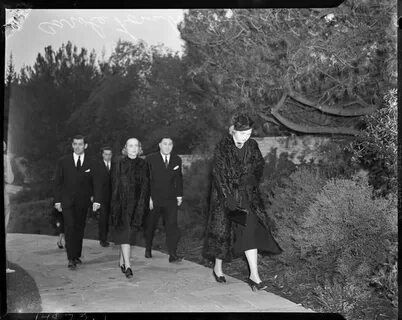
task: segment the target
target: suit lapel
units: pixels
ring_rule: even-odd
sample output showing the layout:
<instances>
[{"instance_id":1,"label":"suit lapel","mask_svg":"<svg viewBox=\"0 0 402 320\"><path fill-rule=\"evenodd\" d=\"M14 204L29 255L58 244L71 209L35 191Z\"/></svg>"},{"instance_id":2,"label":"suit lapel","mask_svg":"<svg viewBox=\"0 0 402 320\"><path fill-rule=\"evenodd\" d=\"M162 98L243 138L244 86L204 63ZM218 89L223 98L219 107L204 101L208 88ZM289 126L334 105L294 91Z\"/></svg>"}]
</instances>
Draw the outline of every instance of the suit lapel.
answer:
<instances>
[{"instance_id":1,"label":"suit lapel","mask_svg":"<svg viewBox=\"0 0 402 320\"><path fill-rule=\"evenodd\" d=\"M102 161L104 166L104 169L107 175L110 175L111 169L111 162L110 162L109 166L110 164L110 169L108 169L108 168L104 161Z\"/></svg>"},{"instance_id":2,"label":"suit lapel","mask_svg":"<svg viewBox=\"0 0 402 320\"><path fill-rule=\"evenodd\" d=\"M162 167L162 168L166 170L168 167L169 168L170 162L170 160L168 166L167 168L165 165L165 162L163 161L165 161L161 153L159 151L159 155L160 163Z\"/></svg>"},{"instance_id":3,"label":"suit lapel","mask_svg":"<svg viewBox=\"0 0 402 320\"><path fill-rule=\"evenodd\" d=\"M173 155L171 152L170 157L167 169L172 169L173 161Z\"/></svg>"},{"instance_id":4,"label":"suit lapel","mask_svg":"<svg viewBox=\"0 0 402 320\"><path fill-rule=\"evenodd\" d=\"M74 159L73 152L70 157L69 163L70 163L73 170L76 171L76 168Z\"/></svg>"}]
</instances>

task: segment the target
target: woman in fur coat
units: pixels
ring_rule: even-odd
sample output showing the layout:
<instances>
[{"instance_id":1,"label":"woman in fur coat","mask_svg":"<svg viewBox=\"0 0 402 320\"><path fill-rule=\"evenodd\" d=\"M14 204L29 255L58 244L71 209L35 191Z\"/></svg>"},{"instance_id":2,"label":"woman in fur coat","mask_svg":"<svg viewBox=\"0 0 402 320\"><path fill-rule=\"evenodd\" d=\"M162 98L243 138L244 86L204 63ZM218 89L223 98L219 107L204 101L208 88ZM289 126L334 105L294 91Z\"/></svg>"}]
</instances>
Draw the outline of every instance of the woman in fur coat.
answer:
<instances>
[{"instance_id":1,"label":"woman in fur coat","mask_svg":"<svg viewBox=\"0 0 402 320\"><path fill-rule=\"evenodd\" d=\"M121 245L119 266L127 278L131 278L133 275L130 263L131 249L131 245L135 245L137 232L141 228L145 212L149 203L149 170L145 161L139 157L141 150L141 143L135 138L131 138L127 140L125 147L126 153L114 163L112 164L111 171L112 197L111 195L111 224L113 227L113 235L114 243Z\"/></svg>"},{"instance_id":2,"label":"woman in fur coat","mask_svg":"<svg viewBox=\"0 0 402 320\"><path fill-rule=\"evenodd\" d=\"M217 282L226 282L222 269L222 261L230 261L233 257L238 257L245 253L250 271L248 282L253 291L267 288L258 273L257 262L258 254L278 254L282 251L270 232L269 218L265 209L259 188L259 183L263 176L264 160L256 141L250 138L252 131L253 120L246 114L238 114L233 117L230 133L219 142L215 149L212 173L212 183L209 218L206 230L206 236L203 251L203 256L208 259L216 261L212 272ZM228 215L237 208L244 208L247 212L246 226L230 221Z\"/></svg>"}]
</instances>

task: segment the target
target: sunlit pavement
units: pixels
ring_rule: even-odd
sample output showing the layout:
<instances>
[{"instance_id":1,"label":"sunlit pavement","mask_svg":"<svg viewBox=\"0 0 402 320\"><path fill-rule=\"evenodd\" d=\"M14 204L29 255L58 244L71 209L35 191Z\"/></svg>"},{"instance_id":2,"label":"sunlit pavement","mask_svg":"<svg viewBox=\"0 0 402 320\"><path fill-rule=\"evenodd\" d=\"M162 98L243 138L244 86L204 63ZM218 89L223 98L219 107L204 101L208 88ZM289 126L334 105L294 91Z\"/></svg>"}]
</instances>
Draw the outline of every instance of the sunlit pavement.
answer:
<instances>
[{"instance_id":1,"label":"sunlit pavement","mask_svg":"<svg viewBox=\"0 0 402 320\"><path fill-rule=\"evenodd\" d=\"M118 266L119 246L101 247L96 240L84 240L83 248L82 265L78 265L74 271L68 269L65 249L58 249L56 244L58 237L53 236L7 233L7 251L8 259L24 268L35 279L42 301L42 312L62 313L69 312L228 312L313 312L280 296L265 291L253 292L246 283L228 276L226 284L217 283L213 277L212 270L184 259L181 263L175 264L169 263L167 255L158 251L152 251L153 259L144 258L144 247L133 247L131 263L134 277L128 280Z\"/></svg>"}]
</instances>

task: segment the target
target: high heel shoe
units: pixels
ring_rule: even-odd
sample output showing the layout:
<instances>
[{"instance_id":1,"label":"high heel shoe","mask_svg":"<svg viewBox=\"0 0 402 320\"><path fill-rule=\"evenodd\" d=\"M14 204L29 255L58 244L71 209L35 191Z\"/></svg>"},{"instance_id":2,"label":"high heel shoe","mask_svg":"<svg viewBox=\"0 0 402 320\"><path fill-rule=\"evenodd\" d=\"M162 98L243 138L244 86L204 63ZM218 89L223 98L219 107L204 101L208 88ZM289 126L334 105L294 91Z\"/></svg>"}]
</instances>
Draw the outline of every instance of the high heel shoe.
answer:
<instances>
[{"instance_id":1,"label":"high heel shoe","mask_svg":"<svg viewBox=\"0 0 402 320\"><path fill-rule=\"evenodd\" d=\"M130 267L128 267L125 272L125 274L127 278L131 278L133 277L133 273Z\"/></svg>"},{"instance_id":2,"label":"high heel shoe","mask_svg":"<svg viewBox=\"0 0 402 320\"><path fill-rule=\"evenodd\" d=\"M121 269L122 273L126 273L124 272L126 271L125 264L121 264L123 265L119 265L120 269Z\"/></svg>"},{"instance_id":3,"label":"high heel shoe","mask_svg":"<svg viewBox=\"0 0 402 320\"><path fill-rule=\"evenodd\" d=\"M213 275L215 279L218 283L226 283L226 280L224 276L220 276L218 277L213 269Z\"/></svg>"},{"instance_id":4,"label":"high heel shoe","mask_svg":"<svg viewBox=\"0 0 402 320\"><path fill-rule=\"evenodd\" d=\"M59 249L63 249L64 247L62 243L60 242L62 241L57 241L57 245Z\"/></svg>"},{"instance_id":5,"label":"high heel shoe","mask_svg":"<svg viewBox=\"0 0 402 320\"><path fill-rule=\"evenodd\" d=\"M249 278L248 277L247 281L253 292L254 291L259 291L267 288L267 285L262 281L259 283L254 282L254 281Z\"/></svg>"}]
</instances>

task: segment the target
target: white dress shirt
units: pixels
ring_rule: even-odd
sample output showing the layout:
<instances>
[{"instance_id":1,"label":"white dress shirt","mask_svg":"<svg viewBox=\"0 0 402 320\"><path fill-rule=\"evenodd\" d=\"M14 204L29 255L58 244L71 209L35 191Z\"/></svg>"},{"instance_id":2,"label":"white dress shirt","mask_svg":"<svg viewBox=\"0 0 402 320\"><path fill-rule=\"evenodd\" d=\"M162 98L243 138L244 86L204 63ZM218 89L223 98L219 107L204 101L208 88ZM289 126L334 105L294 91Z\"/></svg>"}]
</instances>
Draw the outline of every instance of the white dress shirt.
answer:
<instances>
[{"instance_id":1,"label":"white dress shirt","mask_svg":"<svg viewBox=\"0 0 402 320\"><path fill-rule=\"evenodd\" d=\"M111 167L110 165L110 161L107 161L103 160L105 164L105 165L108 169L109 171Z\"/></svg>"},{"instance_id":2,"label":"white dress shirt","mask_svg":"<svg viewBox=\"0 0 402 320\"><path fill-rule=\"evenodd\" d=\"M170 162L170 158L171 154L166 155L161 152L161 153L163 160L164 164L165 162L166 157L167 157L168 165Z\"/></svg>"},{"instance_id":3,"label":"white dress shirt","mask_svg":"<svg viewBox=\"0 0 402 320\"><path fill-rule=\"evenodd\" d=\"M78 157L80 157L81 165L81 167L84 161L85 154L84 153L80 155L78 155L73 152L74 161L75 165L76 168L77 166Z\"/></svg>"}]
</instances>

